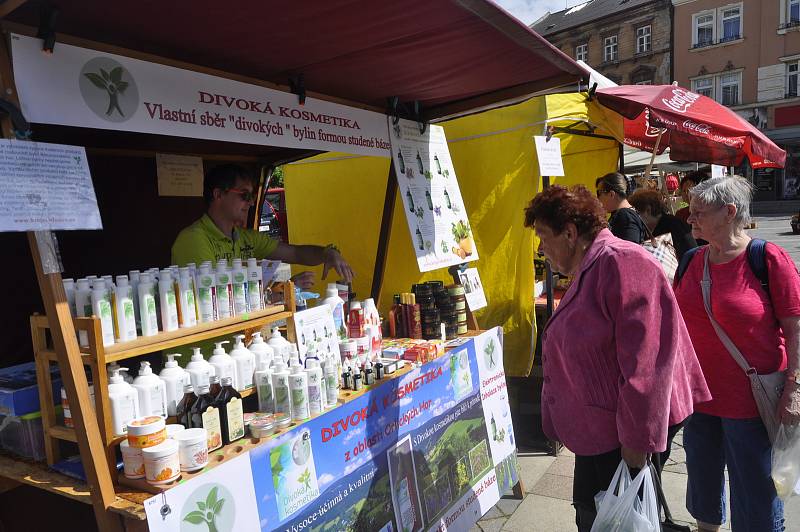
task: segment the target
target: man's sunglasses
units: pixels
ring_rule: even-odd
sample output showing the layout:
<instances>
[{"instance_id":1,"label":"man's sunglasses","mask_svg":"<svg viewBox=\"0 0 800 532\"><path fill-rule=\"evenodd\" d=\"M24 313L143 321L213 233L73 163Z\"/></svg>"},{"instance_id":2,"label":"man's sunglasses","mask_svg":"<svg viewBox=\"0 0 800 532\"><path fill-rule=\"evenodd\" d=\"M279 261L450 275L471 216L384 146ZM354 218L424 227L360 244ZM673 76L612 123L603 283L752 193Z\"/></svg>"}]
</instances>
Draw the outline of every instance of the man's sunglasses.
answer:
<instances>
[{"instance_id":1,"label":"man's sunglasses","mask_svg":"<svg viewBox=\"0 0 800 532\"><path fill-rule=\"evenodd\" d=\"M245 189L237 188L230 188L225 191L228 192L233 192L238 193L242 201L248 202L252 202L255 200L255 196L253 192L249 190Z\"/></svg>"}]
</instances>

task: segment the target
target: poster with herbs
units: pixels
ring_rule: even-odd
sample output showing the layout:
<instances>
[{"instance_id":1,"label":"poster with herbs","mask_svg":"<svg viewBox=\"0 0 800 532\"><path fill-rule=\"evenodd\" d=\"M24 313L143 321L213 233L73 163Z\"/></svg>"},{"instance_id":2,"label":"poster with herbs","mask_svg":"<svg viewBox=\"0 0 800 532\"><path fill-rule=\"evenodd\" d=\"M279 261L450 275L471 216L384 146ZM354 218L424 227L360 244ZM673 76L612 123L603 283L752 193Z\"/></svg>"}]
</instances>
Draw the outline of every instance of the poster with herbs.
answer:
<instances>
[{"instance_id":1,"label":"poster with herbs","mask_svg":"<svg viewBox=\"0 0 800 532\"><path fill-rule=\"evenodd\" d=\"M393 118L389 117L392 158L412 242L420 271L425 272L477 260L478 254L462 197L443 128L436 125L429 125L422 134L417 122L400 119L395 123Z\"/></svg>"}]
</instances>

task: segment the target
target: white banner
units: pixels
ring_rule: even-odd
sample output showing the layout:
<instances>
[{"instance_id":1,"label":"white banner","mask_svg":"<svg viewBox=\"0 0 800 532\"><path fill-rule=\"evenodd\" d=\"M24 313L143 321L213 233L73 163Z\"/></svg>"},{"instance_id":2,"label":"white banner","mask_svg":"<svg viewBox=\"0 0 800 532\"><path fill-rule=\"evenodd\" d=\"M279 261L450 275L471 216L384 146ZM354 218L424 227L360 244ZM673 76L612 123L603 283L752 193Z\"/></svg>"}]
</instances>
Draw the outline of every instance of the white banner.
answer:
<instances>
[{"instance_id":1,"label":"white banner","mask_svg":"<svg viewBox=\"0 0 800 532\"><path fill-rule=\"evenodd\" d=\"M23 113L30 122L156 134L310 150L337 151L363 155L389 156L389 143L385 115L311 98L301 106L296 95L259 86L177 68L59 43L53 54L42 54L41 39L11 34L14 75Z\"/></svg>"},{"instance_id":2,"label":"white banner","mask_svg":"<svg viewBox=\"0 0 800 532\"><path fill-rule=\"evenodd\" d=\"M417 122L401 120L394 125L390 116L392 158L411 237L420 271L425 272L479 259L443 128L432 124L421 135Z\"/></svg>"}]
</instances>

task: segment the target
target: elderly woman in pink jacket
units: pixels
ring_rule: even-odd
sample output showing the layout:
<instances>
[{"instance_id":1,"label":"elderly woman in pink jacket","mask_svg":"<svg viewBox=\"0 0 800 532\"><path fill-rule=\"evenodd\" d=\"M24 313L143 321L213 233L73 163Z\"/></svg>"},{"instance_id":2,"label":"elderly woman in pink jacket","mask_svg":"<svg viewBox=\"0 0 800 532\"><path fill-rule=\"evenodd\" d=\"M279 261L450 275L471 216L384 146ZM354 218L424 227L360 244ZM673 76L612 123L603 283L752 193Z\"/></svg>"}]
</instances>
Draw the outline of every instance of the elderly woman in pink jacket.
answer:
<instances>
[{"instance_id":1,"label":"elderly woman in pink jacket","mask_svg":"<svg viewBox=\"0 0 800 532\"><path fill-rule=\"evenodd\" d=\"M711 398L670 284L660 266L642 246L616 238L607 228L603 206L586 188L553 186L537 195L525 210L525 225L534 229L540 241L539 248L556 271L574 277L571 285L541 334L544 383L542 390L543 431L575 453L573 501L579 531L589 531L595 518L594 495L607 488L621 459L631 468L642 468L650 455L667 451L672 438L693 411L693 404L707 401Z\"/></svg>"}]
</instances>

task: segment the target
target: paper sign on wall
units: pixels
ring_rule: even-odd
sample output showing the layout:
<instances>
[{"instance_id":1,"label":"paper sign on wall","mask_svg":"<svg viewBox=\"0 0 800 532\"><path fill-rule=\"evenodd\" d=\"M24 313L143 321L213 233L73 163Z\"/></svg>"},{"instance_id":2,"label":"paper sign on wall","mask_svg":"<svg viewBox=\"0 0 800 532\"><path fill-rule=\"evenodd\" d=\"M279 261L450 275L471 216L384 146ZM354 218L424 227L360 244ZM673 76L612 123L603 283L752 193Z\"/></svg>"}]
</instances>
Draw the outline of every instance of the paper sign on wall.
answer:
<instances>
[{"instance_id":1,"label":"paper sign on wall","mask_svg":"<svg viewBox=\"0 0 800 532\"><path fill-rule=\"evenodd\" d=\"M0 140L0 231L24 231L102 229L102 224L84 147L11 140Z\"/></svg>"},{"instance_id":2,"label":"paper sign on wall","mask_svg":"<svg viewBox=\"0 0 800 532\"><path fill-rule=\"evenodd\" d=\"M203 160L199 157L157 153L156 157L158 182L158 196L180 196L203 197Z\"/></svg>"},{"instance_id":3,"label":"paper sign on wall","mask_svg":"<svg viewBox=\"0 0 800 532\"><path fill-rule=\"evenodd\" d=\"M435 125L428 126L424 133L420 133L418 123L401 119L396 125L389 116L392 157L404 209L420 272L424 272L476 260L478 254L451 158L443 128Z\"/></svg>"},{"instance_id":4,"label":"paper sign on wall","mask_svg":"<svg viewBox=\"0 0 800 532\"><path fill-rule=\"evenodd\" d=\"M469 309L473 312L483 308L487 306L486 298L477 268L469 268L459 274L460 279L465 291L466 299Z\"/></svg>"},{"instance_id":5,"label":"paper sign on wall","mask_svg":"<svg viewBox=\"0 0 800 532\"><path fill-rule=\"evenodd\" d=\"M711 167L711 176L712 178L717 177L724 177L726 168L724 166L712 164Z\"/></svg>"},{"instance_id":6,"label":"paper sign on wall","mask_svg":"<svg viewBox=\"0 0 800 532\"><path fill-rule=\"evenodd\" d=\"M534 136L535 144L540 171L540 176L564 176L563 162L561 154L560 139L556 137L552 137L548 140L545 136Z\"/></svg>"}]
</instances>

